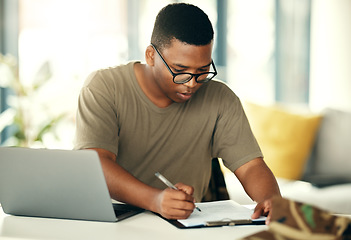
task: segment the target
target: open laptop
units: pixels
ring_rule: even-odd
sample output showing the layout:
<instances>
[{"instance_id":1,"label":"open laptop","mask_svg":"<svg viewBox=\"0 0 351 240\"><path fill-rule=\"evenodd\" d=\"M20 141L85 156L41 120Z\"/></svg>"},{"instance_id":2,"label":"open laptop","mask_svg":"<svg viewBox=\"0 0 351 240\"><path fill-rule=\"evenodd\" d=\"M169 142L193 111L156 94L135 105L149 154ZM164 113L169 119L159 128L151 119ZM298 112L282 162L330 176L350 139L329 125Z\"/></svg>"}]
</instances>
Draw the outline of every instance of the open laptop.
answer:
<instances>
[{"instance_id":1,"label":"open laptop","mask_svg":"<svg viewBox=\"0 0 351 240\"><path fill-rule=\"evenodd\" d=\"M113 222L121 220L139 213L144 210L130 205L122 204L112 203L105 180L98 155L94 150L56 150L0 147L0 202L4 212L13 215L69 219Z\"/></svg>"}]
</instances>

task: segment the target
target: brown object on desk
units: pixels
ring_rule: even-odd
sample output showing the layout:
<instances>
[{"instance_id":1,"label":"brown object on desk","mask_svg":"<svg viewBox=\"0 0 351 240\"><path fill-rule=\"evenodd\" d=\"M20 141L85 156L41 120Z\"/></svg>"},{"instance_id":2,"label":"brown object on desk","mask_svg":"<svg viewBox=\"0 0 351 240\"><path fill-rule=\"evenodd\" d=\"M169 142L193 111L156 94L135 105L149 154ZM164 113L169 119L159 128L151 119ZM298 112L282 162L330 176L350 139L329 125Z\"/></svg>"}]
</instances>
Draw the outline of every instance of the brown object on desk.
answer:
<instances>
[{"instance_id":1,"label":"brown object on desk","mask_svg":"<svg viewBox=\"0 0 351 240\"><path fill-rule=\"evenodd\" d=\"M242 239L245 240L273 240L277 239L282 240L299 240L306 239L311 240L315 239L318 240L331 239L335 240L342 239L351 239L351 219L346 217L332 215L331 213L312 206L310 205L282 198L273 198L272 216L268 231L263 231Z\"/></svg>"}]
</instances>

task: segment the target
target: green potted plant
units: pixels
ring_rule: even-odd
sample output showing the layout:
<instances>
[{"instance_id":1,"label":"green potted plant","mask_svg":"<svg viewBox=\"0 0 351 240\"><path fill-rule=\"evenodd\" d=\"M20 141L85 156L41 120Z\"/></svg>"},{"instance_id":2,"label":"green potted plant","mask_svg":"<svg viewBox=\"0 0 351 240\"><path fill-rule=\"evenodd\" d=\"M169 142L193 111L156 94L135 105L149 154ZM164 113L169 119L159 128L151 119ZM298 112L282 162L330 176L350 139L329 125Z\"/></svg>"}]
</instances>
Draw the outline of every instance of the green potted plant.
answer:
<instances>
[{"instance_id":1,"label":"green potted plant","mask_svg":"<svg viewBox=\"0 0 351 240\"><path fill-rule=\"evenodd\" d=\"M0 133L8 126L10 126L10 137L2 144L6 146L34 147L45 147L45 143L42 137L49 132L57 136L55 133L55 127L57 123L64 119L67 114L65 113L57 113L55 114L47 112L47 104L44 99L37 98L42 90L52 77L52 72L48 61L44 62L35 75L34 79L28 84L21 81L18 65L16 58L10 55L0 55L0 87L8 89L7 104L10 106L0 114Z\"/></svg>"}]
</instances>

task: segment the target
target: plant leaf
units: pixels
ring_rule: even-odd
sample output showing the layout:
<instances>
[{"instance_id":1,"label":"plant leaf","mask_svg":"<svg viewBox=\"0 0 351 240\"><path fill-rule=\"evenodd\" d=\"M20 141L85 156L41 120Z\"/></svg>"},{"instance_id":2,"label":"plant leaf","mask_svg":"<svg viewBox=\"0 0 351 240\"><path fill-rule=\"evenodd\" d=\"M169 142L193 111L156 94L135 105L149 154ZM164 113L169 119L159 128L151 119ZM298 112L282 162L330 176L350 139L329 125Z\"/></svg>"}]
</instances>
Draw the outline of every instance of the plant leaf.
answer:
<instances>
[{"instance_id":1,"label":"plant leaf","mask_svg":"<svg viewBox=\"0 0 351 240\"><path fill-rule=\"evenodd\" d=\"M9 108L0 114L0 132L2 132L5 127L11 125L14 121L16 113L16 110L12 109L13 108Z\"/></svg>"},{"instance_id":2,"label":"plant leaf","mask_svg":"<svg viewBox=\"0 0 351 240\"><path fill-rule=\"evenodd\" d=\"M39 141L42 142L43 140L43 135L49 131L60 121L68 114L64 113L62 114L61 114L50 121L45 125L41 129L38 133L36 139L35 137L35 141Z\"/></svg>"},{"instance_id":3,"label":"plant leaf","mask_svg":"<svg viewBox=\"0 0 351 240\"><path fill-rule=\"evenodd\" d=\"M36 90L42 86L52 77L52 73L51 66L49 61L45 61L39 69L35 76L35 78L33 82L33 90Z\"/></svg>"}]
</instances>

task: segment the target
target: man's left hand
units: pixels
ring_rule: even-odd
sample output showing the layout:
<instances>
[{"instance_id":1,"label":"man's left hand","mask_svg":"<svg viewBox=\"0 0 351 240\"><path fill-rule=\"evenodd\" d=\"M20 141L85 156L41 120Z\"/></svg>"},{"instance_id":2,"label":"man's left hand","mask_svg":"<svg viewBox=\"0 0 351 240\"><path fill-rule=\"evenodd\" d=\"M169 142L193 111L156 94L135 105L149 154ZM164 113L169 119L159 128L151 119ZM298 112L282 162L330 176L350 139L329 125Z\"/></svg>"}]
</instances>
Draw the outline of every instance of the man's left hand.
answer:
<instances>
[{"instance_id":1,"label":"man's left hand","mask_svg":"<svg viewBox=\"0 0 351 240\"><path fill-rule=\"evenodd\" d=\"M254 212L251 217L253 218L251 219L256 219L260 217L261 216L266 216L267 218L265 223L266 223L267 226L270 222L272 214L272 198L265 200L257 204L254 210Z\"/></svg>"}]
</instances>

